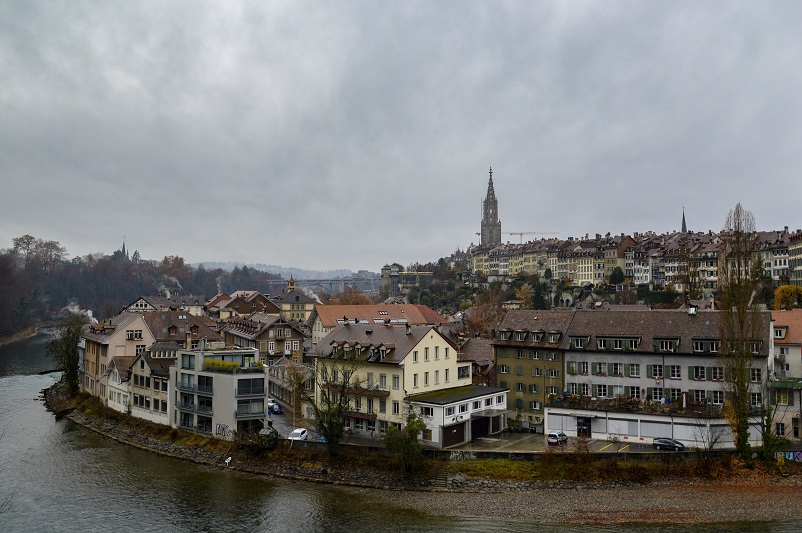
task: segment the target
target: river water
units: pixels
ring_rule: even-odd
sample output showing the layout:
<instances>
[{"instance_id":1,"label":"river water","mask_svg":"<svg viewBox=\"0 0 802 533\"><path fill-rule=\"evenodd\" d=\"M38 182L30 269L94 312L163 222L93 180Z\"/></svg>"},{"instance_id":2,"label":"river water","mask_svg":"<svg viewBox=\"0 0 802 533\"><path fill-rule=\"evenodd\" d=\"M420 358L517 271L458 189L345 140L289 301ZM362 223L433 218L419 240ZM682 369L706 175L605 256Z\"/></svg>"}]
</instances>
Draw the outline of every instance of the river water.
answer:
<instances>
[{"instance_id":1,"label":"river water","mask_svg":"<svg viewBox=\"0 0 802 533\"><path fill-rule=\"evenodd\" d=\"M58 421L44 408L40 392L58 380L58 374L37 375L54 367L45 352L46 334L0 348L0 513L0 532L65 531L257 532L262 531L297 532L522 532L527 531L566 532L565 526L534 524L537 503L533 503L533 522L482 518L446 518L408 510L375 505L367 491L358 496L332 486L273 480L166 458L108 440L67 420ZM802 530L802 522L764 524L730 524L695 526L571 526L570 531L660 531L679 532L702 531L762 531L786 532Z\"/></svg>"}]
</instances>

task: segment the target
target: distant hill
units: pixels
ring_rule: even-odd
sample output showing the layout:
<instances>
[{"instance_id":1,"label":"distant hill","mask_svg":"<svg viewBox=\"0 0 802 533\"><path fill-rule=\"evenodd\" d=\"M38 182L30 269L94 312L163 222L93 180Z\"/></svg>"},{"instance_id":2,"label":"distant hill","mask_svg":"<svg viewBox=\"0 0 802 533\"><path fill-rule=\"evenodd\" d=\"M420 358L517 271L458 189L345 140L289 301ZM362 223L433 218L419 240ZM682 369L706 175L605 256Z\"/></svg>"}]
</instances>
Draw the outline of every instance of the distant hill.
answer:
<instances>
[{"instance_id":1,"label":"distant hill","mask_svg":"<svg viewBox=\"0 0 802 533\"><path fill-rule=\"evenodd\" d=\"M214 270L219 268L228 271L233 271L235 267L240 267L247 266L248 268L270 273L279 274L285 279L289 279L290 275L297 279L325 279L348 278L352 277L354 273L349 270L343 269L323 271L309 270L300 268L261 264L248 264L237 262L202 262L191 264L196 268L201 265L208 270Z\"/></svg>"}]
</instances>

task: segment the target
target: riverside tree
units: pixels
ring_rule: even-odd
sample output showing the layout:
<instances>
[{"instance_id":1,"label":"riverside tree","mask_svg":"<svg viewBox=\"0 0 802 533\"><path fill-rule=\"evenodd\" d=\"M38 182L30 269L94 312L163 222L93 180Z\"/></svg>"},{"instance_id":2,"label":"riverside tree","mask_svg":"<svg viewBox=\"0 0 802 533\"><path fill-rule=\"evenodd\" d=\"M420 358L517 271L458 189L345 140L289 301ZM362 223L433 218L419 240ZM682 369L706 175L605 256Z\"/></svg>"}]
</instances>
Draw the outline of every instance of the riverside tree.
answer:
<instances>
[{"instance_id":1,"label":"riverside tree","mask_svg":"<svg viewBox=\"0 0 802 533\"><path fill-rule=\"evenodd\" d=\"M721 235L722 239L718 270L719 280L719 295L721 311L719 326L721 341L720 353L723 358L726 376L725 387L728 405L727 416L734 435L735 447L743 459L750 459L749 433L749 419L751 402L750 373L754 359L756 343L762 338L761 331L763 321L760 312L755 308L754 299L757 283L752 274L754 269L752 264L757 245L754 216L739 204L728 215Z\"/></svg>"},{"instance_id":2,"label":"riverside tree","mask_svg":"<svg viewBox=\"0 0 802 533\"><path fill-rule=\"evenodd\" d=\"M426 422L410 409L407 416L406 423L402 429L392 425L388 428L384 438L385 447L405 473L412 474L420 471L423 465L423 446L418 439L426 427Z\"/></svg>"},{"instance_id":3,"label":"riverside tree","mask_svg":"<svg viewBox=\"0 0 802 533\"><path fill-rule=\"evenodd\" d=\"M56 336L48 345L48 352L63 372L65 382L71 395L77 394L79 390L79 360L78 347L87 319L85 315L78 313L70 313L59 325Z\"/></svg>"}]
</instances>

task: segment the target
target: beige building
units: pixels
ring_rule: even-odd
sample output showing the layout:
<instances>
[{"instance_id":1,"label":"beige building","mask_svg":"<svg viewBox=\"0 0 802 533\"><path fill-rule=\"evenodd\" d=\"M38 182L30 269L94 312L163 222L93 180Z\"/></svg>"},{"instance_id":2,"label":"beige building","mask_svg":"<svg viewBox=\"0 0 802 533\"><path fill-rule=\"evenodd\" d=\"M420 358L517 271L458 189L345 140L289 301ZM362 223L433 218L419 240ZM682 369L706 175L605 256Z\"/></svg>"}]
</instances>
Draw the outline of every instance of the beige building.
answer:
<instances>
[{"instance_id":1,"label":"beige building","mask_svg":"<svg viewBox=\"0 0 802 533\"><path fill-rule=\"evenodd\" d=\"M356 434L380 437L391 424L401 428L407 416L409 396L467 385L471 385L471 362L458 362L457 348L435 327L385 324L356 324L350 322L338 326L318 344L320 355L316 360L316 396L319 402L324 388L331 389L342 379L342 368L352 368L352 360L358 361L349 382L350 401L345 416L346 429ZM320 382L320 376L327 376L329 383Z\"/></svg>"},{"instance_id":2,"label":"beige building","mask_svg":"<svg viewBox=\"0 0 802 533\"><path fill-rule=\"evenodd\" d=\"M119 356L133 357L144 352L155 340L150 329L140 314L124 312L109 320L96 324L90 324L82 337L85 343L83 358L79 365L81 390L100 398L105 402L108 398L108 369L112 358Z\"/></svg>"}]
</instances>

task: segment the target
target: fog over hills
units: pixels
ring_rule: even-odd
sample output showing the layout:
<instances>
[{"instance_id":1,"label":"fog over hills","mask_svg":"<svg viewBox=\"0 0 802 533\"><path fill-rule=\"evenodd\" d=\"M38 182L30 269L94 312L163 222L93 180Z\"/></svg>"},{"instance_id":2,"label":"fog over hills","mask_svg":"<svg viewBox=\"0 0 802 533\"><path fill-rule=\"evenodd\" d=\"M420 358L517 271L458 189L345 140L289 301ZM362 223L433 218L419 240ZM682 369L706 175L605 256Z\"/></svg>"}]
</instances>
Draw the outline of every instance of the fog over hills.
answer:
<instances>
[{"instance_id":1,"label":"fog over hills","mask_svg":"<svg viewBox=\"0 0 802 533\"><path fill-rule=\"evenodd\" d=\"M240 262L199 262L191 265L196 268L202 265L206 270L213 270L219 268L227 271L231 271L236 267L242 268L243 266L260 271L279 274L285 279L289 279L291 275L296 279L330 279L351 277L354 273L347 269L325 270L327 271L310 270L294 267L287 267L276 265L270 265L259 263L251 264L247 264Z\"/></svg>"}]
</instances>

